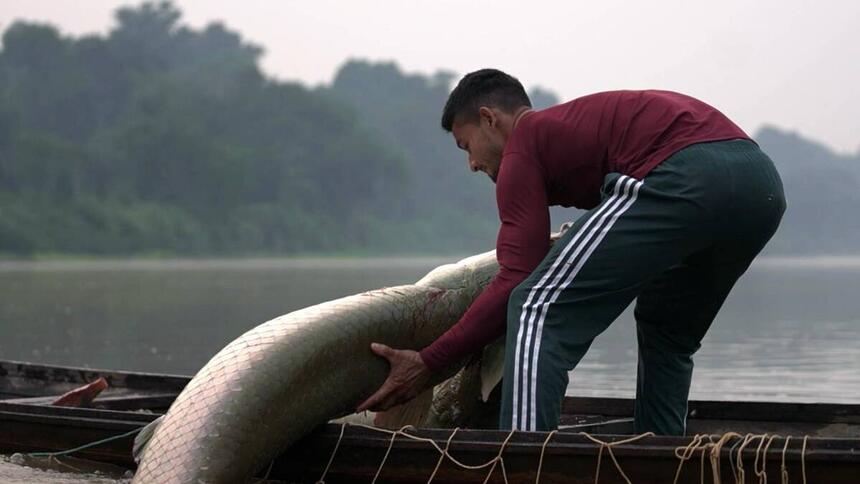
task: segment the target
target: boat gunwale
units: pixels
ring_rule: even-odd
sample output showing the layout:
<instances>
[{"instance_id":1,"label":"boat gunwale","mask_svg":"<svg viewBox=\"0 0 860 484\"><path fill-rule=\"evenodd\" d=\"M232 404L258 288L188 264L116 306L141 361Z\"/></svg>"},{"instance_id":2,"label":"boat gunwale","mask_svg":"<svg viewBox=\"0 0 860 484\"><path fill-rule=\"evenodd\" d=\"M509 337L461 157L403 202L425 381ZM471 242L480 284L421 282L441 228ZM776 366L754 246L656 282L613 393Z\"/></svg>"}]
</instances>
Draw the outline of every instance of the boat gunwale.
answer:
<instances>
[{"instance_id":1,"label":"boat gunwale","mask_svg":"<svg viewBox=\"0 0 860 484\"><path fill-rule=\"evenodd\" d=\"M784 457L796 467L803 461L818 468L853 468L860 463L860 405L831 403L706 401L690 401L690 422L727 422L785 424L792 438ZM60 451L104 438L118 437L141 427L160 416L161 408L154 412L52 406L42 403L18 402L0 399L0 421L9 424L9 438L0 440L5 452ZM632 437L617 430L629 424L613 424L619 417L631 417L634 400L625 398L565 397L562 417L575 424L585 418L586 426L559 430L545 446L547 432L515 432L503 451L509 459L532 460L540 454L571 460L594 459L599 455L601 446L585 436L581 430L589 430L592 437L608 442ZM327 423L318 427L294 446L295 450L274 460L273 476L292 476L301 465L305 472L318 472L334 448L339 440L339 455L381 456L389 446L393 454L392 464L408 475L408 459L416 459L416 463L436 459L437 451L426 442L397 438L392 444L391 433L352 425L343 428L339 423ZM189 382L191 377L44 365L39 364L31 375L119 375L122 383L140 376L150 378L150 382L167 382L144 390L127 396L129 400L147 401L166 400ZM618 458L638 462L654 460L650 465L677 465L676 450L688 447L692 435L682 437L652 436L630 443L612 445L612 451ZM509 432L500 430L460 429L451 441L452 455L465 460L484 461L497 455ZM132 437L128 436L76 453L80 457L135 468L131 453ZM807 425L828 424L849 425L852 434L857 426L857 437L810 436L806 440L806 452L801 451L804 435L792 427L791 423ZM445 446L454 429L417 428L408 431L416 436L430 438L441 447ZM354 476L366 471L367 463L344 464L347 469L334 467L331 476ZM778 437L764 454L766 460L775 463L781 459L785 440ZM743 459L755 458L760 436L743 450ZM730 459L736 440L724 447L720 458ZM27 374L28 362L14 362L18 369ZM115 401L123 401L123 394L109 397ZM603 416L607 421L590 421ZM147 393L158 398L146 399ZM43 380L33 379L36 386ZM699 450L693 459L699 460Z\"/></svg>"},{"instance_id":2,"label":"boat gunwale","mask_svg":"<svg viewBox=\"0 0 860 484\"><path fill-rule=\"evenodd\" d=\"M101 401L110 402L110 409L94 408L66 410L34 410L35 413L67 413L106 412L106 418L120 414L140 414L136 411L117 409L124 403L145 402L149 399L163 404L172 395L180 392L192 377L181 375L126 371L117 371L89 368L32 363L10 360L0 360L0 379L8 377L11 371L16 378L28 379L27 375L35 375L30 379L35 384L42 382L47 386L58 381L46 379L58 375L81 379L73 383L87 383L86 378L94 379L100 376L114 377L114 388L138 390L142 393L106 393ZM687 418L701 421L716 420L732 420L748 422L808 423L860 425L860 404L811 402L722 401L716 400L690 400ZM629 398L607 397L588 397L566 396L562 406L562 416L597 415L609 417L629 417L633 414L634 400ZM59 409L71 407L55 407L41 403L26 403L27 398L13 398L0 398L0 410L11 404L28 405L45 409ZM70 383L65 379L59 383Z\"/></svg>"},{"instance_id":3,"label":"boat gunwale","mask_svg":"<svg viewBox=\"0 0 860 484\"><path fill-rule=\"evenodd\" d=\"M6 378L13 377L17 378L39 380L30 376L39 373L52 376L61 374L68 378L51 380L56 383L87 383L86 378L96 378L100 376L111 377L122 383L131 383L134 385L123 385L122 388L139 389L150 389L150 383L156 383L161 384L157 388L180 386L180 390L193 378L187 375L171 374L125 370L111 370L107 369L37 363L15 360L0 360L0 378Z\"/></svg>"}]
</instances>

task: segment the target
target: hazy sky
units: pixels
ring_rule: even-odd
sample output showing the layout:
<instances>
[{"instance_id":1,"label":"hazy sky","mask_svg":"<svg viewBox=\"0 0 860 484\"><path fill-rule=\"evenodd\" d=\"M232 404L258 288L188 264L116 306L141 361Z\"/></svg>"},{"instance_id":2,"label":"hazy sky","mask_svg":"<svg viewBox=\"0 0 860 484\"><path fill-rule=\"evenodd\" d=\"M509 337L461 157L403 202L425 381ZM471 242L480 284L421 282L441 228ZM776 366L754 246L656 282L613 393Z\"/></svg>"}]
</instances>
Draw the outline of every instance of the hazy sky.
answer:
<instances>
[{"instance_id":1,"label":"hazy sky","mask_svg":"<svg viewBox=\"0 0 860 484\"><path fill-rule=\"evenodd\" d=\"M857 152L860 147L860 2L855 0L669 1L500 1L369 1L349 0L261 1L186 0L175 2L184 13L184 21L196 28L218 19L267 51L261 63L268 75L313 84L329 82L338 66L351 57L395 61L407 72L431 73L444 68L461 74L482 67L496 67L510 72L528 86L543 85L566 99L601 90L651 88L672 89L692 94L718 107L751 133L765 122L801 132L842 152ZM112 10L126 2L99 0L0 0L0 30L19 18L56 24L67 34L106 32L113 25Z\"/></svg>"}]
</instances>

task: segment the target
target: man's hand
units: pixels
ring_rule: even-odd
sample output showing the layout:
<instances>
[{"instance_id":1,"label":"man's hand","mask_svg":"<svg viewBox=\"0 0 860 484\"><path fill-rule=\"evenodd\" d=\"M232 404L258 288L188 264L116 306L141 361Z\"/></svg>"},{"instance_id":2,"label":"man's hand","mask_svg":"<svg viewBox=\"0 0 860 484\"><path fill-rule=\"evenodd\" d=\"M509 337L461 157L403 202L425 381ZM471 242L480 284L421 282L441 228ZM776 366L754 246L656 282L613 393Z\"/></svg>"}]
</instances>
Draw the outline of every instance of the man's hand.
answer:
<instances>
[{"instance_id":1,"label":"man's hand","mask_svg":"<svg viewBox=\"0 0 860 484\"><path fill-rule=\"evenodd\" d=\"M417 396L421 391L425 389L430 380L432 374L417 352L409 350L397 350L380 343L372 343L371 348L374 353L387 359L390 364L390 372L388 377L381 387L371 396L358 406L356 413L367 410L376 411L382 411L406 402Z\"/></svg>"}]
</instances>

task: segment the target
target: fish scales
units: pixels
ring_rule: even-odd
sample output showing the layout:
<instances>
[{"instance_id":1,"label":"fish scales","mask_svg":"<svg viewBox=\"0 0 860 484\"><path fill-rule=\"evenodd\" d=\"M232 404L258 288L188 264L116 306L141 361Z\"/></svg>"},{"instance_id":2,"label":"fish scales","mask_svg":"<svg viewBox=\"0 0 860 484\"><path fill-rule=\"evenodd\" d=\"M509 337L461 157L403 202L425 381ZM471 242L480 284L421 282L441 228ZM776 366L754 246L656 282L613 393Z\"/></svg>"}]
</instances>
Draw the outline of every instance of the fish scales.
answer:
<instances>
[{"instance_id":1,"label":"fish scales","mask_svg":"<svg viewBox=\"0 0 860 484\"><path fill-rule=\"evenodd\" d=\"M429 344L455 323L498 271L494 252L486 252L433 270L415 284L377 290L324 303L287 314L257 326L227 345L202 368L174 402L145 450L133 483L232 483L245 481L316 426L333 418L351 413L356 403L371 394L387 377L389 363L369 352L369 343L376 341L395 347L417 349Z\"/></svg>"}]
</instances>

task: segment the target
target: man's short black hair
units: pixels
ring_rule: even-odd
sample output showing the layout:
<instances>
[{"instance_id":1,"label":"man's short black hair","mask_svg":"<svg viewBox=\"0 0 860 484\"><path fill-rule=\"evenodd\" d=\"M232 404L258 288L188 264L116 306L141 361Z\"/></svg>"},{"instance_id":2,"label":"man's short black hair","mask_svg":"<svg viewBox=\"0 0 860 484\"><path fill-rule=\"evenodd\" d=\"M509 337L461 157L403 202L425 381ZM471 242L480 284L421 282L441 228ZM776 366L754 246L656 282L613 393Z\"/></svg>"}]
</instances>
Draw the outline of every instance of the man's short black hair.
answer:
<instances>
[{"instance_id":1,"label":"man's short black hair","mask_svg":"<svg viewBox=\"0 0 860 484\"><path fill-rule=\"evenodd\" d=\"M453 124L456 118L460 118L466 121L476 121L479 117L478 111L481 106L496 107L510 112L522 106L532 106L527 94L521 83L515 78L499 70L487 68L472 72L463 77L449 96L444 108L441 122L442 128L451 133Z\"/></svg>"}]
</instances>

